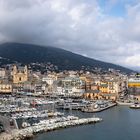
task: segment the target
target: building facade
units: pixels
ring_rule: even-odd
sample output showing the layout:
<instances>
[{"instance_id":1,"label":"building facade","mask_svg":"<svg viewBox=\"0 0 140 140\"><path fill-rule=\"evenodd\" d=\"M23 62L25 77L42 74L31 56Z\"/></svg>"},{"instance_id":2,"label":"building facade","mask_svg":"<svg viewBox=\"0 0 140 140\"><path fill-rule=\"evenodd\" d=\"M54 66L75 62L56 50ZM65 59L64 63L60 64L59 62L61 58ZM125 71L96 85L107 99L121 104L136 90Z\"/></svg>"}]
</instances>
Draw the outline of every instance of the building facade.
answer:
<instances>
[{"instance_id":1,"label":"building facade","mask_svg":"<svg viewBox=\"0 0 140 140\"><path fill-rule=\"evenodd\" d=\"M17 67L16 64L13 68L12 77L13 75L13 83L16 84L26 82L28 79L28 70L27 66L23 67Z\"/></svg>"},{"instance_id":2,"label":"building facade","mask_svg":"<svg viewBox=\"0 0 140 140\"><path fill-rule=\"evenodd\" d=\"M0 93L12 93L12 84L6 83L1 83L0 86Z\"/></svg>"}]
</instances>

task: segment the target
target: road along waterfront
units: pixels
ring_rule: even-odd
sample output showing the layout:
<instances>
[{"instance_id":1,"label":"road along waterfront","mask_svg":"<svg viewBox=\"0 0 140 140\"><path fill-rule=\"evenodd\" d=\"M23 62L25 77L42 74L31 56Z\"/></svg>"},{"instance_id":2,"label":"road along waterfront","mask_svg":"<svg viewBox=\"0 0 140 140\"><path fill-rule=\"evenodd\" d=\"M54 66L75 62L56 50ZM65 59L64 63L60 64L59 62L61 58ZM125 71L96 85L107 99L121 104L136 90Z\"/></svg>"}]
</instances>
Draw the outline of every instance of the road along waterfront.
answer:
<instances>
[{"instance_id":1,"label":"road along waterfront","mask_svg":"<svg viewBox=\"0 0 140 140\"><path fill-rule=\"evenodd\" d=\"M140 136L140 110L134 110L129 108L129 106L116 106L114 107L109 109L105 111L97 113L83 113L79 111L65 111L65 113L69 114L73 114L78 116L81 117L90 117L94 115L101 117L104 121L103 122L96 125L85 125L78 127L74 127L66 129L58 130L52 132L40 134L35 137L34 140L86 140L84 139L89 140L93 139L96 140L138 140Z\"/></svg>"}]
</instances>

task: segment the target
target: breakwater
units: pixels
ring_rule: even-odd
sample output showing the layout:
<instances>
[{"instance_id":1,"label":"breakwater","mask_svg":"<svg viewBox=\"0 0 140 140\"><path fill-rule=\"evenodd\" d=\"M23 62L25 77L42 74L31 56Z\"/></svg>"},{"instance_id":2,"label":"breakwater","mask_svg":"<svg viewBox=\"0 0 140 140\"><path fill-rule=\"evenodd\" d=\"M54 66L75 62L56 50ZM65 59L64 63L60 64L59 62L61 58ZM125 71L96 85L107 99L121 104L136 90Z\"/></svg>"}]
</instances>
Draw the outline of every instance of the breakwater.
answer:
<instances>
[{"instance_id":1,"label":"breakwater","mask_svg":"<svg viewBox=\"0 0 140 140\"><path fill-rule=\"evenodd\" d=\"M37 133L45 132L50 131L56 130L58 129L70 127L80 125L89 124L98 122L102 121L102 119L97 117L86 118L82 118L80 119L76 117L71 117L73 118L68 117L70 118L66 118L65 121L61 122L63 121L58 122L53 119L47 120L37 124L35 124L35 126L28 127L20 130L13 130L9 133L4 133L0 135L0 140L23 140L29 138L31 138Z\"/></svg>"}]
</instances>

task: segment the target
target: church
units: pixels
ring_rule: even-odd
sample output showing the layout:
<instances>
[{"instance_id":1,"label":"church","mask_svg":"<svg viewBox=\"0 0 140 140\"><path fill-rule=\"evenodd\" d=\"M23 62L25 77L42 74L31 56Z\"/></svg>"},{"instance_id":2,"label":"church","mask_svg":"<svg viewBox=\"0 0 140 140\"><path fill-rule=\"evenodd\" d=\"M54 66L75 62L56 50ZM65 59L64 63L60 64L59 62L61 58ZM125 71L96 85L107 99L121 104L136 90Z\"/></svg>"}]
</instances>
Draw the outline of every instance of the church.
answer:
<instances>
[{"instance_id":1,"label":"church","mask_svg":"<svg viewBox=\"0 0 140 140\"><path fill-rule=\"evenodd\" d=\"M22 83L28 81L28 70L27 66L21 67L17 67L15 64L13 67L13 73L12 71L13 79L13 83L16 84Z\"/></svg>"}]
</instances>

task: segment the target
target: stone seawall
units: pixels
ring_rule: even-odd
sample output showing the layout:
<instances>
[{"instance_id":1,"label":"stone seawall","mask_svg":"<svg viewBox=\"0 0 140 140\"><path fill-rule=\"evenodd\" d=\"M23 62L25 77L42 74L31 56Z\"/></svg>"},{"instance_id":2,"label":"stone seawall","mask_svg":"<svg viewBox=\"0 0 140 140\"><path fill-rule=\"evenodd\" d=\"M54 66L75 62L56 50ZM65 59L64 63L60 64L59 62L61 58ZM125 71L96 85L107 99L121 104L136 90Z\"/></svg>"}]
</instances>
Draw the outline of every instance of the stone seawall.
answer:
<instances>
[{"instance_id":1,"label":"stone seawall","mask_svg":"<svg viewBox=\"0 0 140 140\"><path fill-rule=\"evenodd\" d=\"M87 124L94 123L102 121L102 119L100 118L81 118L83 119L70 120L62 122L49 123L45 122L41 124L39 124L35 126L28 127L24 129L18 130L19 129L13 130L9 133L4 133L0 135L0 140L23 140L28 138L32 138L36 133L47 132L47 131L51 131L63 128L71 127L74 126Z\"/></svg>"}]
</instances>

